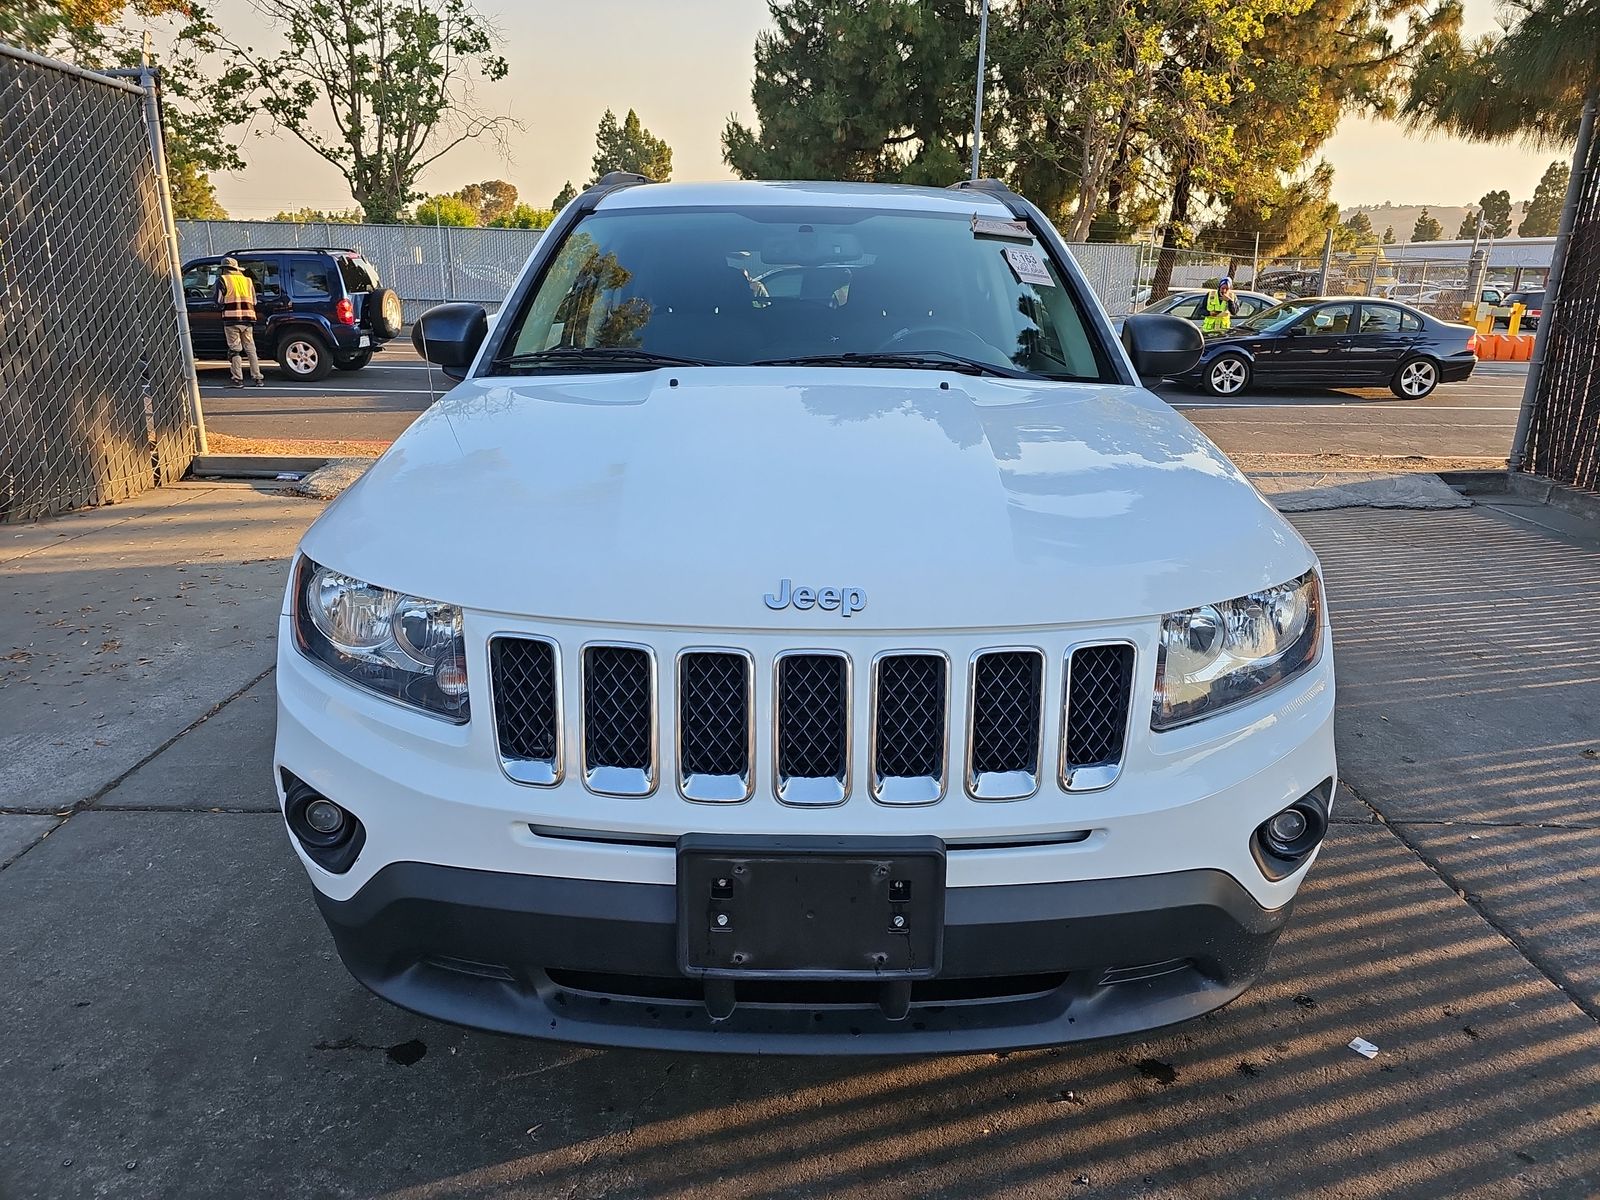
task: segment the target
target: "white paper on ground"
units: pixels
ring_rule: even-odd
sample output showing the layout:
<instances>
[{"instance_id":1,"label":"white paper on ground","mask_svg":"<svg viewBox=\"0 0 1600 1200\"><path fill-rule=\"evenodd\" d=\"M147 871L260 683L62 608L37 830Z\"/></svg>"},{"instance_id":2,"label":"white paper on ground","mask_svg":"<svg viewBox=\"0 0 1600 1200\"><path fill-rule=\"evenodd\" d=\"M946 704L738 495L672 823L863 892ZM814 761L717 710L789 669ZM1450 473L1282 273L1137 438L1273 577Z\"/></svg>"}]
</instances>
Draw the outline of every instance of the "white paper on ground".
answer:
<instances>
[{"instance_id":1,"label":"white paper on ground","mask_svg":"<svg viewBox=\"0 0 1600 1200\"><path fill-rule=\"evenodd\" d=\"M1356 1037L1349 1044L1349 1048L1369 1059L1374 1058L1379 1052L1379 1047L1360 1037Z\"/></svg>"}]
</instances>

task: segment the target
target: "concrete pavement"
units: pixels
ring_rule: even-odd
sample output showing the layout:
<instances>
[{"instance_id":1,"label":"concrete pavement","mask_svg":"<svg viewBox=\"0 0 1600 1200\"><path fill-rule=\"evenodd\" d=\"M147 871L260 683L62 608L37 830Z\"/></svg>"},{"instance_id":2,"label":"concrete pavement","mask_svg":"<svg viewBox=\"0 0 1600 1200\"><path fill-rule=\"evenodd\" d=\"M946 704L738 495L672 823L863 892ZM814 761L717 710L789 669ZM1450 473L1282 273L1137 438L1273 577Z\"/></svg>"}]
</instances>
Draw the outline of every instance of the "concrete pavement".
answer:
<instances>
[{"instance_id":1,"label":"concrete pavement","mask_svg":"<svg viewBox=\"0 0 1600 1200\"><path fill-rule=\"evenodd\" d=\"M269 783L272 619L293 538L321 507L250 488L195 488L156 494L162 500L25 528L5 568L0 654L29 650L28 676L0 676L0 729L28 731L4 749L34 756L0 782L0 1139L0 1197L640 1196L1585 1197L1600 1191L1600 1001L1593 896L1600 828L1591 803L1600 779L1600 651L1591 617L1600 599L1600 539L1580 525L1501 507L1422 513L1348 510L1295 517L1326 563L1339 647L1342 795L1333 832L1264 981L1223 1012L1151 1037L1053 1051L920 1060L750 1060L588 1050L475 1034L406 1014L366 994L339 967L272 805ZM91 675L98 637L141 650L120 671ZM70 706L77 676L119 702ZM108 601L70 627L53 625L99 593ZM1346 1048L1357 1035L1381 1047L1370 1062ZM183 588L198 567L219 582Z\"/></svg>"},{"instance_id":2,"label":"concrete pavement","mask_svg":"<svg viewBox=\"0 0 1600 1200\"><path fill-rule=\"evenodd\" d=\"M1399 401L1386 389L1341 390L1304 388L1252 391L1235 401L1221 401L1168 385L1157 389L1229 453L1327 453L1507 457L1514 430L1526 364L1484 363L1466 382L1441 386L1432 397L1419 401ZM436 371L431 374L407 342L390 343L364 371L336 372L321 384L287 384L269 365L267 389L226 390L225 367L203 364L200 373L208 430L247 438L394 440L433 400L454 384Z\"/></svg>"}]
</instances>

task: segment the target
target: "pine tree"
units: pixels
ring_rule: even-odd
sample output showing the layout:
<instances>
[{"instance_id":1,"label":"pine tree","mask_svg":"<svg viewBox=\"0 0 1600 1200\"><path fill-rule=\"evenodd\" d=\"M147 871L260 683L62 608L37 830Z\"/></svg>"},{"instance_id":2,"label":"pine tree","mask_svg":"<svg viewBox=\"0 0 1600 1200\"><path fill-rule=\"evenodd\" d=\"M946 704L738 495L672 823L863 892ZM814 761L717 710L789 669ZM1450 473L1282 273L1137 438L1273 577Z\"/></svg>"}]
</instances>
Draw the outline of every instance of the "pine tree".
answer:
<instances>
[{"instance_id":1,"label":"pine tree","mask_svg":"<svg viewBox=\"0 0 1600 1200\"><path fill-rule=\"evenodd\" d=\"M1569 183L1571 167L1567 162L1552 162L1545 171L1518 227L1518 235L1523 237L1554 236L1558 230L1560 217Z\"/></svg>"},{"instance_id":2,"label":"pine tree","mask_svg":"<svg viewBox=\"0 0 1600 1200\"><path fill-rule=\"evenodd\" d=\"M550 206L553 211L558 213L578 194L571 180L567 180L560 191L555 196Z\"/></svg>"},{"instance_id":3,"label":"pine tree","mask_svg":"<svg viewBox=\"0 0 1600 1200\"><path fill-rule=\"evenodd\" d=\"M1369 244L1374 237L1375 231L1368 216L1363 210L1358 210L1342 224L1356 236L1359 244Z\"/></svg>"},{"instance_id":4,"label":"pine tree","mask_svg":"<svg viewBox=\"0 0 1600 1200\"><path fill-rule=\"evenodd\" d=\"M1483 213L1483 233L1485 237L1499 239L1509 236L1512 228L1511 217L1512 207L1509 192L1504 190L1490 192L1481 197L1476 208L1469 208L1456 235L1457 239L1471 239L1477 234L1479 213Z\"/></svg>"},{"instance_id":5,"label":"pine tree","mask_svg":"<svg viewBox=\"0 0 1600 1200\"><path fill-rule=\"evenodd\" d=\"M743 178L803 178L892 181L944 184L963 177L970 144L972 75L977 27L966 0L767 0L773 28L757 37L751 97L759 122L754 129L730 118L722 136L724 160Z\"/></svg>"},{"instance_id":6,"label":"pine tree","mask_svg":"<svg viewBox=\"0 0 1600 1200\"><path fill-rule=\"evenodd\" d=\"M1382 238L1383 245L1393 245L1396 241L1396 236L1393 226L1389 224L1386 228Z\"/></svg>"},{"instance_id":7,"label":"pine tree","mask_svg":"<svg viewBox=\"0 0 1600 1200\"><path fill-rule=\"evenodd\" d=\"M593 176L590 181L591 185L609 172L617 170L641 174L656 182L666 182L671 178L672 152L668 144L643 128L635 110L629 109L623 122L619 125L612 110L607 109L600 120L596 136L596 151L592 160Z\"/></svg>"},{"instance_id":8,"label":"pine tree","mask_svg":"<svg viewBox=\"0 0 1600 1200\"><path fill-rule=\"evenodd\" d=\"M1424 207L1415 222L1410 238L1411 242L1426 242L1439 240L1443 232L1443 228L1441 224L1436 218L1432 217L1428 209Z\"/></svg>"}]
</instances>

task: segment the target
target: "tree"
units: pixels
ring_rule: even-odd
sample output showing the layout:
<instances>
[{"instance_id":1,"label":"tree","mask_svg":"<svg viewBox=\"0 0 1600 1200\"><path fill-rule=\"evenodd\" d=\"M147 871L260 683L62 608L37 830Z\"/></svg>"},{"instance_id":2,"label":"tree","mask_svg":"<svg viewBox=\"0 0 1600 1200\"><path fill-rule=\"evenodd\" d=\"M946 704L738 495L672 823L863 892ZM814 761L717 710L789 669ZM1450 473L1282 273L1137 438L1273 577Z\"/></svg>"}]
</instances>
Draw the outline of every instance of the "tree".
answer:
<instances>
[{"instance_id":1,"label":"tree","mask_svg":"<svg viewBox=\"0 0 1600 1200\"><path fill-rule=\"evenodd\" d=\"M1477 208L1469 209L1456 236L1459 240L1476 237L1480 211L1483 215L1483 229L1485 236L1497 239L1509 236L1512 228L1510 195L1506 189L1487 193L1479 200Z\"/></svg>"},{"instance_id":2,"label":"tree","mask_svg":"<svg viewBox=\"0 0 1600 1200\"><path fill-rule=\"evenodd\" d=\"M730 117L722 135L724 161L743 178L809 178L946 184L963 177L969 152L976 22L967 0L767 0L773 28L757 36L751 98L759 121L753 129Z\"/></svg>"},{"instance_id":3,"label":"tree","mask_svg":"<svg viewBox=\"0 0 1600 1200\"><path fill-rule=\"evenodd\" d=\"M202 171L191 158L176 164L168 163L168 182L175 219L201 219L220 220L228 218L228 214L218 201L208 175Z\"/></svg>"},{"instance_id":4,"label":"tree","mask_svg":"<svg viewBox=\"0 0 1600 1200\"><path fill-rule=\"evenodd\" d=\"M246 74L241 67L224 65L214 79L199 61L205 50L199 35L210 27L204 10L190 0L0 0L0 41L63 58L89 68L145 66L144 32L149 28L156 53L149 65L159 68L163 138L175 215L180 218L217 218L227 216L216 199L209 172L244 168L232 131L247 121L251 107L240 94Z\"/></svg>"},{"instance_id":5,"label":"tree","mask_svg":"<svg viewBox=\"0 0 1600 1200\"><path fill-rule=\"evenodd\" d=\"M578 193L571 181L567 180L553 199L550 207L552 211L559 213Z\"/></svg>"},{"instance_id":6,"label":"tree","mask_svg":"<svg viewBox=\"0 0 1600 1200\"><path fill-rule=\"evenodd\" d=\"M1393 225L1388 225L1385 229L1382 239L1382 244L1387 245L1393 245L1396 241L1396 237Z\"/></svg>"},{"instance_id":7,"label":"tree","mask_svg":"<svg viewBox=\"0 0 1600 1200\"><path fill-rule=\"evenodd\" d=\"M517 205L518 191L515 186L503 180L489 180L469 185L452 194L473 209L477 216L476 224L487 226L498 223L500 219L508 215Z\"/></svg>"},{"instance_id":8,"label":"tree","mask_svg":"<svg viewBox=\"0 0 1600 1200\"><path fill-rule=\"evenodd\" d=\"M473 227L479 225L477 209L456 195L443 195L426 198L417 204L412 220L414 224L459 227Z\"/></svg>"},{"instance_id":9,"label":"tree","mask_svg":"<svg viewBox=\"0 0 1600 1200\"><path fill-rule=\"evenodd\" d=\"M525 203L517 203L510 212L488 223L492 227L527 229L545 229L554 221L555 212L548 209L536 209Z\"/></svg>"},{"instance_id":10,"label":"tree","mask_svg":"<svg viewBox=\"0 0 1600 1200\"><path fill-rule=\"evenodd\" d=\"M1423 242L1436 241L1442 236L1443 228L1440 222L1432 216L1425 206L1421 211L1414 224L1410 240L1414 242Z\"/></svg>"},{"instance_id":11,"label":"tree","mask_svg":"<svg viewBox=\"0 0 1600 1200\"><path fill-rule=\"evenodd\" d=\"M472 100L473 81L503 79L507 63L496 51L492 27L464 0L256 0L256 9L282 34L287 45L275 53L259 53L230 39L214 24L209 26L210 43L248 65L257 83L262 113L340 171L370 222L395 222L417 194L415 185L422 171L463 143L486 136L499 138L516 123L508 116L487 114Z\"/></svg>"},{"instance_id":12,"label":"tree","mask_svg":"<svg viewBox=\"0 0 1600 1200\"><path fill-rule=\"evenodd\" d=\"M1560 217L1569 183L1571 167L1567 163L1558 161L1551 163L1544 173L1518 227L1518 235L1523 237L1554 236L1558 230Z\"/></svg>"},{"instance_id":13,"label":"tree","mask_svg":"<svg viewBox=\"0 0 1600 1200\"><path fill-rule=\"evenodd\" d=\"M326 211L304 207L293 211L280 211L271 220L279 222L300 223L361 224L364 217L358 209L335 211Z\"/></svg>"},{"instance_id":14,"label":"tree","mask_svg":"<svg viewBox=\"0 0 1600 1200\"><path fill-rule=\"evenodd\" d=\"M1444 29L1429 41L1410 83L1402 115L1413 128L1441 130L1478 141L1522 141L1532 146L1564 146L1573 144L1584 100L1600 95L1600 6L1561 0L1506 0L1501 6L1502 31L1466 43L1455 29Z\"/></svg>"},{"instance_id":15,"label":"tree","mask_svg":"<svg viewBox=\"0 0 1600 1200\"><path fill-rule=\"evenodd\" d=\"M1370 244L1375 238L1375 232L1370 219L1364 211L1358 209L1352 216L1343 222L1345 228L1349 230L1355 237L1359 244Z\"/></svg>"},{"instance_id":16,"label":"tree","mask_svg":"<svg viewBox=\"0 0 1600 1200\"><path fill-rule=\"evenodd\" d=\"M666 182L671 178L672 152L667 144L644 129L635 111L630 108L620 127L612 110L607 109L600 120L596 136L596 151L592 161L593 175L591 185L610 171L623 171L641 174L656 182Z\"/></svg>"}]
</instances>

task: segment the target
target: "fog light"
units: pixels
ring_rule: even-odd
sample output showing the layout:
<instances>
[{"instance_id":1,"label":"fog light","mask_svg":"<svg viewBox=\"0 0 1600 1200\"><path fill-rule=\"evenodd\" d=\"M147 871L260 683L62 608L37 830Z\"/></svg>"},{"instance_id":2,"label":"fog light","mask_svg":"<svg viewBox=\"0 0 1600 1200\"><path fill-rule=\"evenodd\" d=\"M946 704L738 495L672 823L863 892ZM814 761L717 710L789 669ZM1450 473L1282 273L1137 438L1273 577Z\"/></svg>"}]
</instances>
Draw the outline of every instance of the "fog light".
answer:
<instances>
[{"instance_id":1,"label":"fog light","mask_svg":"<svg viewBox=\"0 0 1600 1200\"><path fill-rule=\"evenodd\" d=\"M1267 827L1267 835L1275 849L1290 846L1305 832L1308 823L1303 813L1292 808L1273 816Z\"/></svg>"},{"instance_id":2,"label":"fog light","mask_svg":"<svg viewBox=\"0 0 1600 1200\"><path fill-rule=\"evenodd\" d=\"M320 866L334 873L342 873L349 870L364 846L365 829L359 818L285 770L283 776L285 792L284 814L289 830L307 855Z\"/></svg>"},{"instance_id":3,"label":"fog light","mask_svg":"<svg viewBox=\"0 0 1600 1200\"><path fill-rule=\"evenodd\" d=\"M1252 854L1266 878L1273 880L1283 879L1297 870L1322 841L1328 829L1329 800L1334 782L1330 779L1258 825L1251 839Z\"/></svg>"},{"instance_id":4,"label":"fog light","mask_svg":"<svg viewBox=\"0 0 1600 1200\"><path fill-rule=\"evenodd\" d=\"M344 811L326 798L317 798L305 807L304 819L310 828L321 834L328 835L336 833L345 821Z\"/></svg>"}]
</instances>

